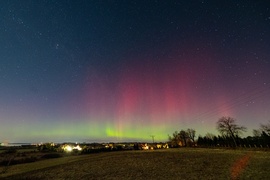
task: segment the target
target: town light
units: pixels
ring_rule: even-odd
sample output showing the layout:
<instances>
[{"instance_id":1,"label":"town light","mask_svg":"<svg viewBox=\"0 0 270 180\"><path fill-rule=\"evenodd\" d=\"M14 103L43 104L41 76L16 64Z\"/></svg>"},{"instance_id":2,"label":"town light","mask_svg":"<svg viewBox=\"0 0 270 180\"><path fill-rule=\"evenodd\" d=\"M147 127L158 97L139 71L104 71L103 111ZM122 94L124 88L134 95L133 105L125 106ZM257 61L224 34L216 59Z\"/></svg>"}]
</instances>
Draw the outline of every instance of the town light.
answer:
<instances>
[{"instance_id":1,"label":"town light","mask_svg":"<svg viewBox=\"0 0 270 180\"><path fill-rule=\"evenodd\" d=\"M65 150L69 152L70 152L74 149L72 147L68 145L69 146L66 146Z\"/></svg>"},{"instance_id":2,"label":"town light","mask_svg":"<svg viewBox=\"0 0 270 180\"><path fill-rule=\"evenodd\" d=\"M79 151L83 150L82 149L78 144L77 146L72 149L77 149Z\"/></svg>"}]
</instances>

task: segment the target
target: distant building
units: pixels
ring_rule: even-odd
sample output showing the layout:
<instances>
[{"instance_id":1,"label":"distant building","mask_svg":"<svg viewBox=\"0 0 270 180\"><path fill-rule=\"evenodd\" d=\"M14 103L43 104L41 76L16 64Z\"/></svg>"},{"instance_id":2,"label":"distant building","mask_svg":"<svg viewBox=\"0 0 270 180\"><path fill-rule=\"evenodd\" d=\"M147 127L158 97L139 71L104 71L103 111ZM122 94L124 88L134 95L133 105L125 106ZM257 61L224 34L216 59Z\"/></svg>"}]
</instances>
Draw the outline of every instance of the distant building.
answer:
<instances>
[{"instance_id":1,"label":"distant building","mask_svg":"<svg viewBox=\"0 0 270 180\"><path fill-rule=\"evenodd\" d=\"M9 146L9 142L7 141L5 141L0 144L2 146Z\"/></svg>"}]
</instances>

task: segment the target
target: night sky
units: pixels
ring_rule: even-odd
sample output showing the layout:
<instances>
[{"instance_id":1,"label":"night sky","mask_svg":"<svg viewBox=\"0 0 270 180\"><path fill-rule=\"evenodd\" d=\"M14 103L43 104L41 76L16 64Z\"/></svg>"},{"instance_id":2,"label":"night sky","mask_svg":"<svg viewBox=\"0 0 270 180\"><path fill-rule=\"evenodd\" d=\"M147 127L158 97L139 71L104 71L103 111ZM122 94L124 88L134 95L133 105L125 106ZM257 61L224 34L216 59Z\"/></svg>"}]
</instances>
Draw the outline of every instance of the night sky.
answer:
<instances>
[{"instance_id":1,"label":"night sky","mask_svg":"<svg viewBox=\"0 0 270 180\"><path fill-rule=\"evenodd\" d=\"M233 116L238 124L246 126L248 130L243 136L252 135L252 130L270 121L270 3L266 1L243 0L209 1L158 1L90 0L53 0L9 0L11 1L0 1L0 142L57 142L70 141L85 142L152 141L151 135L155 135L155 141L166 141L169 134L182 129L193 128L200 135L204 136L207 132L217 134L216 123L221 116Z\"/></svg>"}]
</instances>

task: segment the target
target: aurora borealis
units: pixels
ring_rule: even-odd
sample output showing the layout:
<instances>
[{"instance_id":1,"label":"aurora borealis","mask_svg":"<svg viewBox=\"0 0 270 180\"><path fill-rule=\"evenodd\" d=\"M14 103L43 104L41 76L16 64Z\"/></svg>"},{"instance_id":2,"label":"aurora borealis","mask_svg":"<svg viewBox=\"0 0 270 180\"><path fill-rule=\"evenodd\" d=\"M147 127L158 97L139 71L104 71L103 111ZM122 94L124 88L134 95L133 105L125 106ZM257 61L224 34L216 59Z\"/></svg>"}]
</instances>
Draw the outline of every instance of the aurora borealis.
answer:
<instances>
[{"instance_id":1,"label":"aurora borealis","mask_svg":"<svg viewBox=\"0 0 270 180\"><path fill-rule=\"evenodd\" d=\"M152 1L75 1L25 0L27 1L12 0L0 2L0 113L0 141L19 142L60 142L67 141L90 142L129 141L152 141L151 135L155 136L155 141L166 141L169 134L182 129L195 128L197 136L208 132L217 134L215 122L222 116L230 116L236 118L238 123L247 127L248 131L243 136L252 135L252 130L258 128L260 124L270 121L270 6L268 2L242 1Z\"/></svg>"}]
</instances>

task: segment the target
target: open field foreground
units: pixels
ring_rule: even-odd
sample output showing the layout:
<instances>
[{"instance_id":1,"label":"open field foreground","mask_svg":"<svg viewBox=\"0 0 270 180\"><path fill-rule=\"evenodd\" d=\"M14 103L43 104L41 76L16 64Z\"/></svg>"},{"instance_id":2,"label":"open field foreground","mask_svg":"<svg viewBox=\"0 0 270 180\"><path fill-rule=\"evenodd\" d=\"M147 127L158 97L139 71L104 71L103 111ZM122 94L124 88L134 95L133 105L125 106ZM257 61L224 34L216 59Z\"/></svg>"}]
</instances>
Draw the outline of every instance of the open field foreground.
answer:
<instances>
[{"instance_id":1,"label":"open field foreground","mask_svg":"<svg viewBox=\"0 0 270 180\"><path fill-rule=\"evenodd\" d=\"M0 178L7 179L190 179L270 179L270 152L258 151L235 150L215 149L197 149L181 148L179 149L171 149L147 151L122 151L72 156L45 160L32 163L10 166L6 173L0 175Z\"/></svg>"}]
</instances>

